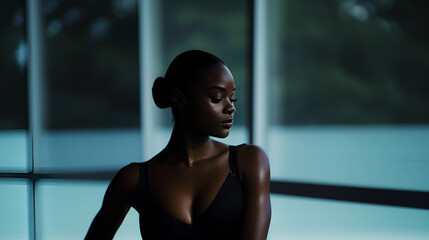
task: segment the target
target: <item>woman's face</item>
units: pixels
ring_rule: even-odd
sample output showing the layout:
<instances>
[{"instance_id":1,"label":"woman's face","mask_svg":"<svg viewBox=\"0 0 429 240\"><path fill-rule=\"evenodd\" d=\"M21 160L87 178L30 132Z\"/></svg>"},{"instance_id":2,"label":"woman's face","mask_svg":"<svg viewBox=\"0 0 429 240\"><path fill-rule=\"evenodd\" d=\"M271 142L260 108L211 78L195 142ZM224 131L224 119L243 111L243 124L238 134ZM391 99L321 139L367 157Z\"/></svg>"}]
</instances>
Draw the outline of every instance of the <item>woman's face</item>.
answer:
<instances>
[{"instance_id":1,"label":"woman's face","mask_svg":"<svg viewBox=\"0 0 429 240\"><path fill-rule=\"evenodd\" d=\"M235 86L232 74L226 66L222 64L218 64L205 68L201 74L201 78L196 82L191 91L191 96L188 96L185 110L186 114L187 122L191 124L192 129L204 134L216 137L223 138L227 137L232 126L234 114L236 110L234 106L235 98Z\"/></svg>"}]
</instances>

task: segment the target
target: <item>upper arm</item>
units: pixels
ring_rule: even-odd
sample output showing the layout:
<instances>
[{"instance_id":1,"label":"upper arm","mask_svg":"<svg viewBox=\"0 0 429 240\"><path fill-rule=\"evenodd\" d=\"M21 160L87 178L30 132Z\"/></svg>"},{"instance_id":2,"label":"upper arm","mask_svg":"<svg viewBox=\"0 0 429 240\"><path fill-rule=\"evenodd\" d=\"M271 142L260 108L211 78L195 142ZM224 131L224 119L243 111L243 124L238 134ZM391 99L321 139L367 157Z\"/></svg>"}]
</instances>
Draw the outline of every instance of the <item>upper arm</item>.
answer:
<instances>
[{"instance_id":1,"label":"upper arm","mask_svg":"<svg viewBox=\"0 0 429 240\"><path fill-rule=\"evenodd\" d=\"M270 171L268 157L262 149L253 145L241 145L237 151L237 160L242 173L242 179L244 194L244 209L243 218L242 239L266 239L268 231L271 215L270 192L269 188L270 184Z\"/></svg>"},{"instance_id":2,"label":"upper arm","mask_svg":"<svg viewBox=\"0 0 429 240\"><path fill-rule=\"evenodd\" d=\"M94 219L87 234L86 239L112 239L117 230L125 217L129 209L134 198L136 197L138 189L138 163L132 163L121 169L116 175L110 183L107 189L103 200L102 207Z\"/></svg>"}]
</instances>

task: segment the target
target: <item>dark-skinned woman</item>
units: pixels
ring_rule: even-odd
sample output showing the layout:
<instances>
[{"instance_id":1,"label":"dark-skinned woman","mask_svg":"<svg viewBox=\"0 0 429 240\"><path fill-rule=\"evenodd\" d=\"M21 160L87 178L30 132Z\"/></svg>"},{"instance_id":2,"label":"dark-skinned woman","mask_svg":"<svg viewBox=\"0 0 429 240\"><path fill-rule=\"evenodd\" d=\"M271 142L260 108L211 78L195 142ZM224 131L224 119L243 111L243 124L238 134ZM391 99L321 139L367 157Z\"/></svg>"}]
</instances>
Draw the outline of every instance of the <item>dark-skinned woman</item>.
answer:
<instances>
[{"instance_id":1,"label":"dark-skinned woman","mask_svg":"<svg viewBox=\"0 0 429 240\"><path fill-rule=\"evenodd\" d=\"M143 239L266 239L271 216L269 188L270 174L268 158L262 149L254 145L244 144L237 146L230 146L214 140L209 137L225 138L229 135L233 122L235 111L235 85L231 72L221 60L212 54L198 50L191 50L178 55L171 63L164 77L160 77L155 80L152 91L155 104L161 108L171 107L175 121L173 132L167 146L159 153L148 161L140 163L131 163L120 170L109 185L100 210L93 221L85 239L112 239L130 208L135 208L140 216L140 229Z\"/></svg>"}]
</instances>

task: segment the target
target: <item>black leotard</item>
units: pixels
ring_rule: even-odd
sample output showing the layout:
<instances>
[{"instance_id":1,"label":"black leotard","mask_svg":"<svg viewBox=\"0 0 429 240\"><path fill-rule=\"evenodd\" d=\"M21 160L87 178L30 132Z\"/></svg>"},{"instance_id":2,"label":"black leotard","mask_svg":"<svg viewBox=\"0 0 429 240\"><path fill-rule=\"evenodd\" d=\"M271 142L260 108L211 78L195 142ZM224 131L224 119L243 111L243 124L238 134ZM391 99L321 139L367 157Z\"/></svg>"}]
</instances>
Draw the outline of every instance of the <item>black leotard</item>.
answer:
<instances>
[{"instance_id":1,"label":"black leotard","mask_svg":"<svg viewBox=\"0 0 429 240\"><path fill-rule=\"evenodd\" d=\"M144 240L159 239L237 239L241 227L243 207L243 193L237 167L234 146L229 146L229 163L230 171L223 184L212 202L202 215L192 225L184 222L170 215L161 209L152 199L148 190L148 185L147 162L140 163L140 182L142 189L142 205L140 215L140 228L141 234Z\"/></svg>"}]
</instances>

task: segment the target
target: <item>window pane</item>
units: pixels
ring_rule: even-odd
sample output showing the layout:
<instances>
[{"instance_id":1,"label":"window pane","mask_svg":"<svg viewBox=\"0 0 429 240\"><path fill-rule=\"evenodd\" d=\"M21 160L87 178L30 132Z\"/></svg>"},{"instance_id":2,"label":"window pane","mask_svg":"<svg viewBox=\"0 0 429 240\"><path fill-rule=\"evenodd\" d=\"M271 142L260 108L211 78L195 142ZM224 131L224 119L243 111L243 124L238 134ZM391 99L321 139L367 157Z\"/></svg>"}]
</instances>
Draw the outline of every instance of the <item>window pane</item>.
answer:
<instances>
[{"instance_id":1,"label":"window pane","mask_svg":"<svg viewBox=\"0 0 429 240\"><path fill-rule=\"evenodd\" d=\"M136 162L140 161L140 133L138 129L120 130L73 130L49 131L44 133L42 145L44 147L41 157L35 164L35 170L38 172L55 172L78 171L115 171L131 162Z\"/></svg>"},{"instance_id":2,"label":"window pane","mask_svg":"<svg viewBox=\"0 0 429 240\"><path fill-rule=\"evenodd\" d=\"M1 20L0 23L0 46L1 50L0 59L0 172L25 172L30 171L27 156L28 152L27 145L28 114L27 79L26 75L27 71L27 53L25 33L25 24L26 20L25 11L25 1L9 1L2 4L0 11Z\"/></svg>"},{"instance_id":3,"label":"window pane","mask_svg":"<svg viewBox=\"0 0 429 240\"><path fill-rule=\"evenodd\" d=\"M339 184L398 189L429 191L429 166L427 158L429 151L427 144L429 140L429 127L371 127L365 126L345 127L302 127L272 126L269 131L268 155L270 156L272 176L273 179L305 182L316 182L332 184Z\"/></svg>"},{"instance_id":4,"label":"window pane","mask_svg":"<svg viewBox=\"0 0 429 240\"><path fill-rule=\"evenodd\" d=\"M268 140L267 147L271 162L273 179L310 182L428 191L429 151L426 146L429 141L429 108L425 107L429 101L428 88L429 47L427 43L429 35L422 23L428 18L426 11L429 7L428 3L411 4L407 1L283 1L275 0L269 6L269 78L269 93L270 98Z\"/></svg>"},{"instance_id":5,"label":"window pane","mask_svg":"<svg viewBox=\"0 0 429 240\"><path fill-rule=\"evenodd\" d=\"M29 164L29 150L27 146L28 139L27 130L0 130L0 172L29 172L32 164Z\"/></svg>"},{"instance_id":6,"label":"window pane","mask_svg":"<svg viewBox=\"0 0 429 240\"><path fill-rule=\"evenodd\" d=\"M249 8L251 7L248 2L243 0L235 1L202 1L188 0L184 1L164 0L160 4L160 22L163 24L160 27L160 42L161 56L160 75L164 75L165 72L172 59L182 52L193 49L200 49L211 53L222 59L229 68L233 74L237 90L236 94L239 100L236 104L237 111L235 115L234 126L231 130L231 135L222 141L232 144L237 144L248 141L248 123L246 120L249 116L249 102L248 87L251 81L249 73L251 61L250 56L251 41L250 36L251 19L249 17ZM165 110L160 120L167 126L171 124L171 115L170 110Z\"/></svg>"},{"instance_id":7,"label":"window pane","mask_svg":"<svg viewBox=\"0 0 429 240\"><path fill-rule=\"evenodd\" d=\"M37 214L36 219L37 223L36 227L37 239L63 239L66 235L68 239L83 239L87 232L91 223L101 206L104 194L109 182L70 181L40 180L36 185L36 202ZM138 216L137 212L132 208L128 214L114 238L117 239L140 239L140 234Z\"/></svg>"},{"instance_id":8,"label":"window pane","mask_svg":"<svg viewBox=\"0 0 429 240\"><path fill-rule=\"evenodd\" d=\"M137 1L60 1L42 0L44 20L47 78L44 87L46 91L44 125L44 130L41 134L41 150L35 166L36 172L115 170L133 161L140 161L140 130L138 48L138 26Z\"/></svg>"},{"instance_id":9,"label":"window pane","mask_svg":"<svg viewBox=\"0 0 429 240\"><path fill-rule=\"evenodd\" d=\"M29 199L29 183L27 180L7 179L0 179L0 239L30 239L29 231L30 229L29 223L33 224L29 217L29 205L30 207Z\"/></svg>"},{"instance_id":10,"label":"window pane","mask_svg":"<svg viewBox=\"0 0 429 240\"><path fill-rule=\"evenodd\" d=\"M270 63L271 69L269 78L272 107L269 120L274 124L289 125L340 124L400 124L429 123L429 110L426 106L429 99L427 92L429 88L428 58L429 50L429 34L424 23L429 17L426 13L429 8L429 3L425 1L413 4L406 0L388 1L365 0L359 1L287 1L275 0L270 7L269 21L270 31Z\"/></svg>"},{"instance_id":11,"label":"window pane","mask_svg":"<svg viewBox=\"0 0 429 240\"><path fill-rule=\"evenodd\" d=\"M271 195L272 207L272 218L269 233L269 239L273 240L282 239L291 239L320 240L327 239L331 240L350 239L387 239L398 240L406 239L421 240L426 239L429 234L429 212L424 210L400 207L396 207L354 203L338 201L326 200L278 195L274 194Z\"/></svg>"},{"instance_id":12,"label":"window pane","mask_svg":"<svg viewBox=\"0 0 429 240\"><path fill-rule=\"evenodd\" d=\"M44 0L41 5L44 11L47 73L46 90L47 94L46 125L48 129L104 128L124 128L139 127L139 82L138 59L138 29L136 1L58 1Z\"/></svg>"},{"instance_id":13,"label":"window pane","mask_svg":"<svg viewBox=\"0 0 429 240\"><path fill-rule=\"evenodd\" d=\"M8 1L2 4L0 11L1 20L0 23L0 46L1 50L0 59L0 129L27 129L28 121L28 116L27 80L26 76L27 68L27 52L25 34L26 19L24 6L25 1Z\"/></svg>"}]
</instances>

